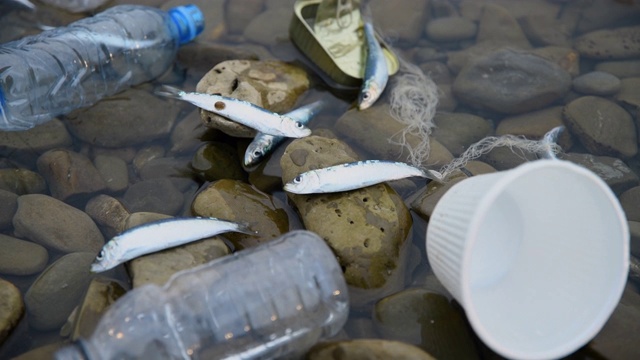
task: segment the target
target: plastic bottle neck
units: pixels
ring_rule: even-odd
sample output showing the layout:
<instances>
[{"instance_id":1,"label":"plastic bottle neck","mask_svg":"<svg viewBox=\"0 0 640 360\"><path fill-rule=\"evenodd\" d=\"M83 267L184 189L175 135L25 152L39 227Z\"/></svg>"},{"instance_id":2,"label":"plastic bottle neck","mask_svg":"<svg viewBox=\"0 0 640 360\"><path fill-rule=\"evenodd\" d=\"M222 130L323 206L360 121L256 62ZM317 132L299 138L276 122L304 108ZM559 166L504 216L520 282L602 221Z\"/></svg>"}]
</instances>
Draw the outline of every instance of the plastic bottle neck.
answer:
<instances>
[{"instance_id":1,"label":"plastic bottle neck","mask_svg":"<svg viewBox=\"0 0 640 360\"><path fill-rule=\"evenodd\" d=\"M199 34L203 31L205 25L203 13L201 11L196 5L190 4L191 5L179 6L169 9L168 14L177 27L178 33L178 39L180 46L191 41Z\"/></svg>"}]
</instances>

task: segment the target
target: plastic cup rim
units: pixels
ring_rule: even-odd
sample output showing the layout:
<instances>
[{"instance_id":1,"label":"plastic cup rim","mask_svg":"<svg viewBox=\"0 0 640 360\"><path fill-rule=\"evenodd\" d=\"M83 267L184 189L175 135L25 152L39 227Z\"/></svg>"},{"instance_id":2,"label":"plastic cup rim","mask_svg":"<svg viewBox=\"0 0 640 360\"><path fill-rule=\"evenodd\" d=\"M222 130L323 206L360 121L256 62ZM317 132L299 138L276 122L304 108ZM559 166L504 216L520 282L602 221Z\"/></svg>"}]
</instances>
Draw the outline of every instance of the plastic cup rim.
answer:
<instances>
[{"instance_id":1,"label":"plastic cup rim","mask_svg":"<svg viewBox=\"0 0 640 360\"><path fill-rule=\"evenodd\" d=\"M462 297L461 302L473 329L484 342L502 355L510 358L533 359L555 358L565 356L576 350L598 333L615 308L622 294L626 281L629 257L628 259L629 247L628 241L623 244L623 259L621 275L617 284L618 290L616 294L611 294L608 300L600 311L594 315L593 320L585 330L575 336L574 340L551 349L544 349L536 352L526 351L506 347L487 330L477 315L477 311L473 305L468 270L471 263L472 252L476 239L469 235L480 227L486 216L488 210L510 182L529 173L550 166L569 169L583 176L605 193L608 202L608 206L614 210L620 222L620 227L625 238L629 239L629 230L625 215L614 193L602 179L588 169L565 160L543 159L522 164L515 168L506 171L491 187L488 193L483 196L477 206L467 231L460 271L460 292Z\"/></svg>"}]
</instances>

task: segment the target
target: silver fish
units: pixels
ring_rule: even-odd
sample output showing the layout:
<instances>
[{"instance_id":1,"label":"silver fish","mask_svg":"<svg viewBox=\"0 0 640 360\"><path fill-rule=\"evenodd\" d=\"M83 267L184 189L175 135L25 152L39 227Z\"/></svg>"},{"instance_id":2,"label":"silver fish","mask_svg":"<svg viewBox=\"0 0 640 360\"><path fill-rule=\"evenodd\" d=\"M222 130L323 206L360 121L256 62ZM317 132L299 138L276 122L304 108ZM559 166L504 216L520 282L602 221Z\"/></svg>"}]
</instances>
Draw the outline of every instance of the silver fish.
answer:
<instances>
[{"instance_id":1,"label":"silver fish","mask_svg":"<svg viewBox=\"0 0 640 360\"><path fill-rule=\"evenodd\" d=\"M140 225L125 231L111 239L102 249L91 266L91 271L95 273L111 269L118 265L142 255L148 254L185 244L201 239L226 232L238 232L248 234L256 234L244 224L213 218L190 217L192 218L169 218Z\"/></svg>"},{"instance_id":2,"label":"silver fish","mask_svg":"<svg viewBox=\"0 0 640 360\"><path fill-rule=\"evenodd\" d=\"M216 94L208 94L193 92L186 92L170 86L164 85L156 94L188 102L201 108L225 117L231 120L270 135L297 138L305 137L311 134L312 131L299 122L285 115L281 115L267 110L249 102Z\"/></svg>"},{"instance_id":3,"label":"silver fish","mask_svg":"<svg viewBox=\"0 0 640 360\"><path fill-rule=\"evenodd\" d=\"M388 181L396 180L409 177L420 177L432 179L440 181L441 177L439 173L431 170L423 171L423 170L401 162L397 162L380 160L366 160L332 166L325 168L308 171L298 175L284 186L284 190L296 194L328 193L339 192L357 189Z\"/></svg>"},{"instance_id":4,"label":"silver fish","mask_svg":"<svg viewBox=\"0 0 640 360\"><path fill-rule=\"evenodd\" d=\"M367 46L367 52L364 76L363 81L358 99L358 106L360 110L366 109L375 103L385 89L389 76L387 64L383 51L375 35L375 32L371 23L365 20L364 26L364 30Z\"/></svg>"},{"instance_id":5,"label":"silver fish","mask_svg":"<svg viewBox=\"0 0 640 360\"><path fill-rule=\"evenodd\" d=\"M269 135L270 134L258 133L246 149L243 163L245 167L249 169L253 168L257 165L280 144L286 139L286 137ZM314 117L325 107L326 103L321 100L312 103L298 108L284 115L297 121L306 126L313 117Z\"/></svg>"}]
</instances>

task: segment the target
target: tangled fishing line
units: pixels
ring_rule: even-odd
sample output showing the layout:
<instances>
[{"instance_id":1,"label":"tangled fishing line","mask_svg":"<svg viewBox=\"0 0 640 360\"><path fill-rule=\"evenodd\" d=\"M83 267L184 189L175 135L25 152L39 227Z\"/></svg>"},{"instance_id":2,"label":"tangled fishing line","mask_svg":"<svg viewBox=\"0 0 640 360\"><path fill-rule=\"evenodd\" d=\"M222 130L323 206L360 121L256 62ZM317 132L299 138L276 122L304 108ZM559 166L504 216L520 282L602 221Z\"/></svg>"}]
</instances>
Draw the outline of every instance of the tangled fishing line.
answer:
<instances>
[{"instance_id":1,"label":"tangled fishing line","mask_svg":"<svg viewBox=\"0 0 640 360\"><path fill-rule=\"evenodd\" d=\"M391 137L390 142L408 150L408 160L413 166L422 167L430 155L430 136L435 125L434 118L438 101L439 91L436 84L416 66L400 59L402 73L395 77L394 84L390 98L390 111L393 118L404 125L403 129ZM556 143L558 137L564 127L557 127L552 130L541 140L533 140L527 139L522 136L506 135L498 137L489 136L471 145L461 155L442 167L438 175L441 181L445 181L453 172L463 167L470 161L476 159L498 147L507 147L515 154L517 149L524 157L525 153L537 154L539 156L553 158L562 150ZM412 145L408 139L409 136L415 136L418 140L417 144Z\"/></svg>"}]
</instances>

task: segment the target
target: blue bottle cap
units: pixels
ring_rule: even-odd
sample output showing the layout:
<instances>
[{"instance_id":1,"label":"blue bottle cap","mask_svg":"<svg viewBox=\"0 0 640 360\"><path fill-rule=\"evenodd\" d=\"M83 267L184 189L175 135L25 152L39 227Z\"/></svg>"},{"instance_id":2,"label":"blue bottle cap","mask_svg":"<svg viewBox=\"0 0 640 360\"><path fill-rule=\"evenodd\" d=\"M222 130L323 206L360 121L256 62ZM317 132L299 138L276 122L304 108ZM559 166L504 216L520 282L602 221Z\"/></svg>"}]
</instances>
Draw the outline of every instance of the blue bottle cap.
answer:
<instances>
[{"instance_id":1,"label":"blue bottle cap","mask_svg":"<svg viewBox=\"0 0 640 360\"><path fill-rule=\"evenodd\" d=\"M201 11L196 5L190 4L191 5L179 6L169 9L168 13L178 28L178 32L179 42L181 45L189 42L202 32L205 26L203 13Z\"/></svg>"}]
</instances>

